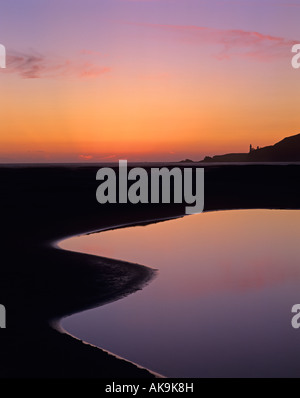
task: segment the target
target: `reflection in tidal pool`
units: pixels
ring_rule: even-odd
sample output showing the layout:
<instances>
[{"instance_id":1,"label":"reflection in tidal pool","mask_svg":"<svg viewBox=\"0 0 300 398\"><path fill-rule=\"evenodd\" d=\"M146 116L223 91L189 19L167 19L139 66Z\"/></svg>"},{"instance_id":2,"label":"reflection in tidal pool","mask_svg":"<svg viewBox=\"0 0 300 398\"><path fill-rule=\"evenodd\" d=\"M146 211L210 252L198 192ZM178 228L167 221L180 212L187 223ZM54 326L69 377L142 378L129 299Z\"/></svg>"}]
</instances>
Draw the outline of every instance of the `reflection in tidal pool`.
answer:
<instances>
[{"instance_id":1,"label":"reflection in tidal pool","mask_svg":"<svg viewBox=\"0 0 300 398\"><path fill-rule=\"evenodd\" d=\"M291 325L292 314L291 309L293 305L300 302L300 211L241 210L199 214L143 227L133 227L68 239L60 244L62 248L143 264L159 270L157 278L141 291L116 302L63 319L62 326L72 334L88 342L99 346L136 363L169 377L296 377L300 375L300 329L293 329Z\"/></svg>"}]
</instances>

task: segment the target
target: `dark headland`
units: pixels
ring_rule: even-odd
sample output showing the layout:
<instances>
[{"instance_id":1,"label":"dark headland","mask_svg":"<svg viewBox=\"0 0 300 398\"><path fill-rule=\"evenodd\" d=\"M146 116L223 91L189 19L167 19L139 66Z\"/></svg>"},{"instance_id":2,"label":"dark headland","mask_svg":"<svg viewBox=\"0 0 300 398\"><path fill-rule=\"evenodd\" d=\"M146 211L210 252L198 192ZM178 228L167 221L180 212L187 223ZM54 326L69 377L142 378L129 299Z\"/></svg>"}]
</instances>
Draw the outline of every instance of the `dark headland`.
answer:
<instances>
[{"instance_id":1,"label":"dark headland","mask_svg":"<svg viewBox=\"0 0 300 398\"><path fill-rule=\"evenodd\" d=\"M97 186L96 173L101 166L59 165L2 165L0 169L1 243L0 262L0 303L6 306L7 314L7 328L0 330L0 378L94 378L155 377L152 373L108 354L104 351L86 344L56 329L52 324L64 316L116 300L141 288L152 279L154 271L147 267L83 254L67 252L56 248L53 243L66 237L97 230L113 228L126 224L144 223L184 215L185 204L147 204L98 205L95 195ZM211 165L205 166L205 211L258 208L275 209L300 209L300 190L299 185L300 165L268 165Z\"/></svg>"},{"instance_id":2,"label":"dark headland","mask_svg":"<svg viewBox=\"0 0 300 398\"><path fill-rule=\"evenodd\" d=\"M247 162L300 162L300 134L299 134L288 137L285 138L276 144L260 148L261 147L253 147L250 143L249 152L247 153L232 153L221 155L216 155L212 157L207 156L199 163L203 162L207 163L214 162L214 163L221 162L240 162L238 163ZM187 163L194 162L190 159L186 159L180 163Z\"/></svg>"}]
</instances>

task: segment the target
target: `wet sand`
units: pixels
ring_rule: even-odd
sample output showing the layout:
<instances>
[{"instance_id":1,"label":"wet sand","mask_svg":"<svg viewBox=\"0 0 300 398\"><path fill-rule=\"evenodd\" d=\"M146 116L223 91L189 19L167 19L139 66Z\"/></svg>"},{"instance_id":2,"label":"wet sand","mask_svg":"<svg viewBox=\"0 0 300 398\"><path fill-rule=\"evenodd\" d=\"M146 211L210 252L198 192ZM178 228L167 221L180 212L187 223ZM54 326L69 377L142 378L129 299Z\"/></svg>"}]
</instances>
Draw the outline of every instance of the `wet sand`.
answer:
<instances>
[{"instance_id":1,"label":"wet sand","mask_svg":"<svg viewBox=\"0 0 300 398\"><path fill-rule=\"evenodd\" d=\"M143 266L84 254L67 252L54 247L54 243L69 236L85 233L96 230L113 228L120 225L140 223L184 215L184 205L174 204L157 205L149 204L98 205L95 195L98 184L95 178L99 166L69 166L46 166L26 167L0 166L1 199L1 222L0 303L5 305L7 312L7 329L0 329L0 348L1 352L0 377L19 378L92 378L155 377L151 372L113 356L102 350L84 343L67 334L62 333L53 326L61 317L118 299L141 288L155 276L155 271ZM298 209L300 205L299 186L300 165L282 165L216 166L211 165L205 169L205 211L246 208Z\"/></svg>"}]
</instances>

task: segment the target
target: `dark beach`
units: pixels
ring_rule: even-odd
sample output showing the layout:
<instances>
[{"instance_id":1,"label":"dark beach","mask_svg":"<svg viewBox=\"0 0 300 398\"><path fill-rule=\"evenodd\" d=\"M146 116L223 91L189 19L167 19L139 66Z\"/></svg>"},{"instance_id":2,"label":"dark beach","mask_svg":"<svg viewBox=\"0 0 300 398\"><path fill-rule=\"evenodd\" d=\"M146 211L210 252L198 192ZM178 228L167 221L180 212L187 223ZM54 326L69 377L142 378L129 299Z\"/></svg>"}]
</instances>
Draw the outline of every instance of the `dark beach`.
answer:
<instances>
[{"instance_id":1,"label":"dark beach","mask_svg":"<svg viewBox=\"0 0 300 398\"><path fill-rule=\"evenodd\" d=\"M155 271L147 267L84 254L67 252L56 248L55 242L72 235L82 234L103 229L108 229L130 224L147 223L184 215L185 204L135 204L101 205L97 203L95 195L97 187L96 172L102 166L86 165L82 166L76 165L1 165L0 170L1 192L0 196L1 210L1 236L0 303L5 305L7 313L7 328L0 330L0 346L1 354L0 377L5 378L103 378L156 377L151 372L107 353L59 331L57 325L61 317L106 303L132 293L151 281ZM214 165L205 166L205 211L237 209L300 209L299 188L300 165L295 164L235 165ZM183 167L196 167L190 164Z\"/></svg>"}]
</instances>

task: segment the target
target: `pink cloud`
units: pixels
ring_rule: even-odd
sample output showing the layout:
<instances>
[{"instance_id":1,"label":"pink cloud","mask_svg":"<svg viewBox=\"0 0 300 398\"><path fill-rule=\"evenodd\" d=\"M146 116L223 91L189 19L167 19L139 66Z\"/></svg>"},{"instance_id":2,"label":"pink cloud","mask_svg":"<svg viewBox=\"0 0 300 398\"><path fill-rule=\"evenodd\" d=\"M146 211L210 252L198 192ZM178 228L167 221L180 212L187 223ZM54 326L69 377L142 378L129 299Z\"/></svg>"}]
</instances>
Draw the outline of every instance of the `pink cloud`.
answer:
<instances>
[{"instance_id":1,"label":"pink cloud","mask_svg":"<svg viewBox=\"0 0 300 398\"><path fill-rule=\"evenodd\" d=\"M7 73L17 73L23 78L27 79L46 78L66 77L85 78L96 78L111 71L111 68L95 64L91 62L83 62L78 59L74 60L49 57L36 52L28 53L23 53L12 51L7 51L7 67L5 71Z\"/></svg>"},{"instance_id":2,"label":"pink cloud","mask_svg":"<svg viewBox=\"0 0 300 398\"><path fill-rule=\"evenodd\" d=\"M195 26L181 25L141 24L132 24L141 27L159 30L170 34L172 38L181 42L198 45L216 45L221 47L213 57L221 60L225 59L229 59L233 57L246 57L264 61L283 56L290 56L290 48L299 41L293 40L252 31L237 30L226 30Z\"/></svg>"},{"instance_id":3,"label":"pink cloud","mask_svg":"<svg viewBox=\"0 0 300 398\"><path fill-rule=\"evenodd\" d=\"M82 67L78 69L78 76L81 78L95 78L100 76L111 71L111 68L107 67L102 67L89 63L85 63Z\"/></svg>"},{"instance_id":4,"label":"pink cloud","mask_svg":"<svg viewBox=\"0 0 300 398\"><path fill-rule=\"evenodd\" d=\"M93 159L93 156L91 155L85 155L81 154L83 155L79 155L79 159L82 160L89 160Z\"/></svg>"},{"instance_id":5,"label":"pink cloud","mask_svg":"<svg viewBox=\"0 0 300 398\"><path fill-rule=\"evenodd\" d=\"M103 154L99 154L93 153L95 154L82 154L78 155L78 158L81 160L86 161L91 160L98 161L114 159L117 157L115 154L107 154L109 155Z\"/></svg>"}]
</instances>

